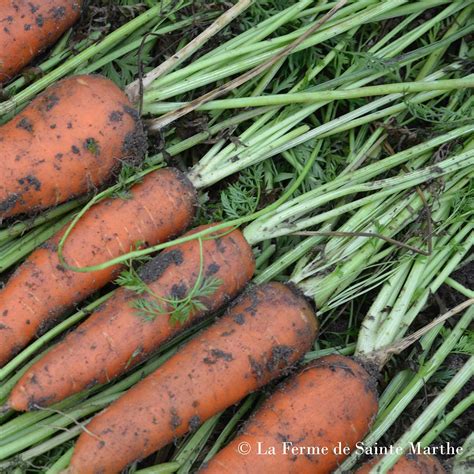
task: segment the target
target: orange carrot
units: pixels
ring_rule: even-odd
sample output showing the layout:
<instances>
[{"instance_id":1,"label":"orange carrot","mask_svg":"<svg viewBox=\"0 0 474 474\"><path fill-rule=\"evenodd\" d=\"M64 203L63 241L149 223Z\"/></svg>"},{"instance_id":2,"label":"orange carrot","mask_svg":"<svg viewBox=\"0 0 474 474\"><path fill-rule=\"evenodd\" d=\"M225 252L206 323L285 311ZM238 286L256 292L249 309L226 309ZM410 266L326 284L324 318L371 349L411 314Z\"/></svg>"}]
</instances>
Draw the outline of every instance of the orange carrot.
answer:
<instances>
[{"instance_id":1,"label":"orange carrot","mask_svg":"<svg viewBox=\"0 0 474 474\"><path fill-rule=\"evenodd\" d=\"M7 81L14 76L36 56L46 48L51 45L71 26L79 19L83 0L1 0L0 5L0 22L2 26L0 30L0 83Z\"/></svg>"},{"instance_id":2,"label":"orange carrot","mask_svg":"<svg viewBox=\"0 0 474 474\"><path fill-rule=\"evenodd\" d=\"M63 254L67 262L80 267L98 264L127 252L139 244L152 245L165 241L186 229L193 220L196 196L194 188L181 172L170 168L153 172L146 176L142 182L132 187L128 199L108 198L89 209L74 227L63 248ZM50 324L67 310L103 286L117 276L122 266L112 266L99 271L82 273L67 270L62 266L57 253L57 245L64 233L64 229L33 252L12 276L0 294L0 366L4 364L33 338L37 332Z\"/></svg>"},{"instance_id":3,"label":"orange carrot","mask_svg":"<svg viewBox=\"0 0 474 474\"><path fill-rule=\"evenodd\" d=\"M410 453L400 458L397 462L388 472L388 474L445 474L446 471L436 457L423 454L418 455L414 453ZM372 470L380 459L379 457L365 464L355 472L358 474L369 474L372 472L376 473L378 469Z\"/></svg>"},{"instance_id":4,"label":"orange carrot","mask_svg":"<svg viewBox=\"0 0 474 474\"><path fill-rule=\"evenodd\" d=\"M347 455L341 450L347 446L350 450L366 434L377 412L378 405L375 386L371 377L356 361L343 356L334 355L321 358L307 365L296 375L281 384L249 421L239 435L213 458L206 467L200 470L203 474L259 474L263 473L308 474L324 474L332 472ZM276 455L263 455L258 453L273 449ZM241 454L243 448L245 454Z\"/></svg>"},{"instance_id":5,"label":"orange carrot","mask_svg":"<svg viewBox=\"0 0 474 474\"><path fill-rule=\"evenodd\" d=\"M235 230L220 238L203 240L202 261L198 240L193 240L167 249L143 267L142 277L154 293L162 297L172 297L183 298L195 285L202 263L204 277L218 279L222 283L210 294L199 297L200 306L194 309L184 325L170 322L170 314L158 314L152 319L144 317L130 304L138 298L136 293L122 288L94 314L28 370L13 389L9 401L10 406L17 410L27 410L53 403L96 383L103 383L119 375L132 366L143 360L158 348L161 344L237 295L253 275L254 261L251 249L239 231ZM202 230L208 226L202 226L193 231ZM171 310L165 303L164 308Z\"/></svg>"},{"instance_id":6,"label":"orange carrot","mask_svg":"<svg viewBox=\"0 0 474 474\"><path fill-rule=\"evenodd\" d=\"M305 299L290 288L280 283L270 283L251 290L240 298L236 304L219 320L192 340L153 373L140 382L100 414L95 417L78 439L68 472L81 474L98 473L107 474L118 473L133 461L143 458L171 442L176 438L197 427L204 421L280 375L302 357L311 346L317 331L317 323L313 312Z\"/></svg>"},{"instance_id":7,"label":"orange carrot","mask_svg":"<svg viewBox=\"0 0 474 474\"><path fill-rule=\"evenodd\" d=\"M7 217L56 205L92 190L106 182L123 161L135 160L143 156L145 144L143 129L137 114L123 92L113 83L104 77L81 75L67 78L50 87L10 121L0 128L0 221Z\"/></svg>"}]
</instances>

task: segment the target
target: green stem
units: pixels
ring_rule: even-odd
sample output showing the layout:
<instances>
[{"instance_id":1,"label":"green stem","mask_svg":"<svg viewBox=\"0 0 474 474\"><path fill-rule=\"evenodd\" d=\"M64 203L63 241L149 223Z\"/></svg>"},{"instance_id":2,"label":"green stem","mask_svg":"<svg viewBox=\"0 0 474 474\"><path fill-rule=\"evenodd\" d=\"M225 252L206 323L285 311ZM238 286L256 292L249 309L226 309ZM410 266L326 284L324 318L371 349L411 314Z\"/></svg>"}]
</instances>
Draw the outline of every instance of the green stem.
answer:
<instances>
[{"instance_id":1,"label":"green stem","mask_svg":"<svg viewBox=\"0 0 474 474\"><path fill-rule=\"evenodd\" d=\"M315 360L328 355L337 354L349 356L353 354L355 349L355 343L351 343L344 346L339 346L307 352L304 357L304 360L307 361Z\"/></svg>"},{"instance_id":2,"label":"green stem","mask_svg":"<svg viewBox=\"0 0 474 474\"><path fill-rule=\"evenodd\" d=\"M384 316L383 321L377 331L375 349L379 349L385 346L389 346L403 334L412 322L415 315L414 311L410 311L410 318L407 314L409 308L415 299L415 292L419 293L429 286L430 293L436 291L436 275L440 269L445 276L459 260L459 257L454 250L454 262L448 263L451 255L448 252L439 263L437 268L427 276L423 277L423 273L427 264L426 257L421 258L417 257L405 284L394 306L388 315ZM447 248L454 249L459 248L462 242L470 232L470 226L466 226L462 231L457 233L449 243ZM468 245L469 239L467 239L466 245ZM465 253L461 251L461 256ZM431 255L431 260L435 257Z\"/></svg>"},{"instance_id":3,"label":"green stem","mask_svg":"<svg viewBox=\"0 0 474 474\"><path fill-rule=\"evenodd\" d=\"M439 368L471 323L474 317L474 308L472 305L458 321L456 325L429 361L422 365L417 373L405 388L390 404L387 408L377 419L370 433L363 442L365 447L369 447L374 445L398 419L402 413L421 389L425 386L427 382ZM349 458L339 467L335 474L340 474L350 471L359 458L361 454L357 452L353 452Z\"/></svg>"},{"instance_id":4,"label":"green stem","mask_svg":"<svg viewBox=\"0 0 474 474\"><path fill-rule=\"evenodd\" d=\"M400 16L408 15L418 11L425 11L430 8L435 8L440 6L446 4L452 3L452 0L423 0L421 1L411 1L408 5L404 5L393 10L387 13L383 14L376 18L377 21L381 21L386 20Z\"/></svg>"},{"instance_id":5,"label":"green stem","mask_svg":"<svg viewBox=\"0 0 474 474\"><path fill-rule=\"evenodd\" d=\"M153 81L175 69L180 64L192 55L222 29L231 22L251 5L252 0L239 0L222 14L207 28L186 45L144 76L141 81L136 80L127 86L126 93L132 102L138 101L140 89L146 90L153 82Z\"/></svg>"},{"instance_id":6,"label":"green stem","mask_svg":"<svg viewBox=\"0 0 474 474\"><path fill-rule=\"evenodd\" d=\"M259 395L257 393L253 393L248 396L247 397L235 413L230 420L220 432L218 437L206 455L203 461L203 464L209 461L221 448L226 442L229 437L234 430L237 425L249 411L254 405Z\"/></svg>"},{"instance_id":7,"label":"green stem","mask_svg":"<svg viewBox=\"0 0 474 474\"><path fill-rule=\"evenodd\" d=\"M423 447L428 446L436 440L442 432L460 416L467 410L474 405L474 391L458 403L455 406L449 413L443 415L442 419L431 428L423 437L418 443Z\"/></svg>"},{"instance_id":8,"label":"green stem","mask_svg":"<svg viewBox=\"0 0 474 474\"><path fill-rule=\"evenodd\" d=\"M396 396L405 388L413 376L415 374L410 370L406 369L399 372L392 378L387 386L383 392L379 400L379 407L378 412L379 414L383 413Z\"/></svg>"},{"instance_id":9,"label":"green stem","mask_svg":"<svg viewBox=\"0 0 474 474\"><path fill-rule=\"evenodd\" d=\"M415 443L419 437L433 422L440 413L444 410L447 405L462 388L474 375L474 356L471 356L461 369L459 370L453 378L444 388L423 411L422 413L395 444L395 447L401 447L405 452L410 450L411 443ZM401 454L392 453L385 456L382 459L375 467L373 472L380 473L385 473L394 465L401 456Z\"/></svg>"},{"instance_id":10,"label":"green stem","mask_svg":"<svg viewBox=\"0 0 474 474\"><path fill-rule=\"evenodd\" d=\"M1 463L0 464L0 468L4 467L8 468L9 466L17 464L19 459L24 462L46 453L49 451L62 445L80 434L83 429L83 426L75 426L69 428L64 432L45 441L21 453L11 460ZM85 426L91 419L91 418L81 422Z\"/></svg>"},{"instance_id":11,"label":"green stem","mask_svg":"<svg viewBox=\"0 0 474 474\"><path fill-rule=\"evenodd\" d=\"M52 465L49 468L45 473L46 474L60 474L68 465L72 456L74 447L71 447Z\"/></svg>"},{"instance_id":12,"label":"green stem","mask_svg":"<svg viewBox=\"0 0 474 474\"><path fill-rule=\"evenodd\" d=\"M217 110L241 108L268 106L326 102L336 100L343 100L378 96L396 93L405 94L419 92L462 89L474 87L474 75L459 79L452 79L433 81L407 82L369 86L346 90L290 93L273 95L265 95L257 97L246 97L211 101L197 108L197 110ZM159 114L175 110L189 103L186 102L176 102L174 103L161 103L148 105L145 109L145 113Z\"/></svg>"},{"instance_id":13,"label":"green stem","mask_svg":"<svg viewBox=\"0 0 474 474\"><path fill-rule=\"evenodd\" d=\"M402 261L397 270L392 276L384 285L377 295L368 312L361 324L357 342L357 352L359 355L372 353L375 349L376 339L377 332L388 308L392 308L395 303L413 264L412 259L406 259Z\"/></svg>"},{"instance_id":14,"label":"green stem","mask_svg":"<svg viewBox=\"0 0 474 474\"><path fill-rule=\"evenodd\" d=\"M404 316L399 329L398 337L402 338L411 323L416 317L426 303L430 295L435 293L445 280L453 271L456 266L464 257L467 254L474 243L474 232L472 232L465 241L463 246L457 248L451 258L431 284L422 292L412 304L408 312Z\"/></svg>"},{"instance_id":15,"label":"green stem","mask_svg":"<svg viewBox=\"0 0 474 474\"><path fill-rule=\"evenodd\" d=\"M398 214L403 210L403 205L409 205L413 200L413 195L409 194L402 196L397 194L390 196L382 202L375 201L360 208L342 224L338 230L345 232L363 231L368 232L378 232L382 229L391 230L390 222L397 218ZM324 244L325 260L316 265L307 262L292 275L292 279L297 283L311 276L316 272L323 272L323 274L331 271L330 267L333 265L341 264L351 256L357 254L360 248L367 244L367 238L353 236L351 237L334 237L326 240Z\"/></svg>"},{"instance_id":16,"label":"green stem","mask_svg":"<svg viewBox=\"0 0 474 474\"><path fill-rule=\"evenodd\" d=\"M162 36L184 28L199 22L206 21L213 19L217 15L212 12L207 14L194 16L165 26L159 27L160 24L156 25L150 32L150 36L138 38L134 41L130 42L119 48L115 48L109 53L76 72L83 74L89 74L93 73L104 66L131 52L139 49L141 45L147 44L153 41L157 41L157 36Z\"/></svg>"},{"instance_id":17,"label":"green stem","mask_svg":"<svg viewBox=\"0 0 474 474\"><path fill-rule=\"evenodd\" d=\"M276 247L273 243L263 250L263 251L256 259L256 267L258 271L271 257L275 252L276 251Z\"/></svg>"},{"instance_id":18,"label":"green stem","mask_svg":"<svg viewBox=\"0 0 474 474\"><path fill-rule=\"evenodd\" d=\"M75 209L85 203L89 199L88 195L80 198L73 200L49 210L47 210L40 215L12 225L4 229L0 229L0 243L9 240L18 236L31 229L32 229L63 215Z\"/></svg>"},{"instance_id":19,"label":"green stem","mask_svg":"<svg viewBox=\"0 0 474 474\"><path fill-rule=\"evenodd\" d=\"M135 471L135 474L170 474L178 471L181 465L177 462L170 462L162 463L158 465L146 468Z\"/></svg>"},{"instance_id":20,"label":"green stem","mask_svg":"<svg viewBox=\"0 0 474 474\"><path fill-rule=\"evenodd\" d=\"M368 262L372 262L373 258L377 255L384 243L381 239L372 238L366 239L364 245L359 247L357 251L353 252L351 257L347 256L337 268L337 270L330 272L327 276L310 278L298 284L308 296L314 296L317 307L324 311L326 303L332 298L350 285L355 279L365 268ZM420 197L415 192L411 192L406 198L402 199L383 215L383 218L387 217L381 225L383 235L390 237L401 231L410 223L415 219L416 212L423 206ZM390 251L396 247L389 247ZM381 201L374 201L374 206L375 204Z\"/></svg>"},{"instance_id":21,"label":"green stem","mask_svg":"<svg viewBox=\"0 0 474 474\"><path fill-rule=\"evenodd\" d=\"M60 419L64 414L64 420L67 426L68 421L71 422L71 418L67 418L70 411L74 409L76 404L83 401L84 395L75 394L75 395L58 403L51 407L46 409L30 411L19 415L6 423L2 424L2 430L0 438L0 450L5 446L13 446L22 439L36 432L40 426L52 425L52 423ZM30 446L28 442L24 447Z\"/></svg>"},{"instance_id":22,"label":"green stem","mask_svg":"<svg viewBox=\"0 0 474 474\"><path fill-rule=\"evenodd\" d=\"M277 38L273 38L266 43L249 45L249 54L242 59L231 62L218 70L195 75L190 78L174 84L167 88L160 89L152 87L145 95L144 103L148 104L159 100L163 100L178 95L250 69L264 63L283 51L286 46L303 34L310 27L303 27L289 34ZM345 33L355 27L366 23L376 16L395 7L407 2L407 0L387 0L382 3L366 9L342 21L329 22L294 49L293 54L321 43L340 34ZM232 56L240 56L243 51L237 50L232 53ZM259 53L259 49L266 49L266 47L272 48L268 51ZM226 57L227 61L231 55L229 52Z\"/></svg>"},{"instance_id":23,"label":"green stem","mask_svg":"<svg viewBox=\"0 0 474 474\"><path fill-rule=\"evenodd\" d=\"M308 131L290 139L290 134L286 134L287 139L276 142L270 137L267 144L260 148L246 147L240 151L235 153L231 156L221 157L206 167L199 163L188 172L188 177L197 188L204 188L212 185L222 179L247 167L258 163L311 140L324 138L337 134L400 112L409 107L407 102L384 108L378 112L368 113L400 98L402 95L394 94L379 99ZM291 128L316 110L317 106L307 106L293 116L289 117L279 124L285 123L287 128ZM422 93L414 97L410 103L416 104L430 99L441 93L439 91ZM271 127L266 133L270 132L275 127Z\"/></svg>"},{"instance_id":24,"label":"green stem","mask_svg":"<svg viewBox=\"0 0 474 474\"><path fill-rule=\"evenodd\" d=\"M283 271L302 257L309 251L314 248L323 241L324 237L320 236L315 236L313 237L309 237L305 239L292 249L274 262L261 273L256 276L252 281L256 284L261 284L269 281L273 279ZM322 230L328 231L332 229L331 223L326 225L322 227Z\"/></svg>"},{"instance_id":25,"label":"green stem","mask_svg":"<svg viewBox=\"0 0 474 474\"><path fill-rule=\"evenodd\" d=\"M298 13L312 2L309 0L302 0L259 24L235 37L194 61L182 68L157 79L152 84L151 89L163 88L166 84L177 84L184 79L192 77L196 73L220 63L224 63L246 53L255 52L256 49L260 49L263 43L257 43L271 34L283 25L293 20Z\"/></svg>"},{"instance_id":26,"label":"green stem","mask_svg":"<svg viewBox=\"0 0 474 474\"><path fill-rule=\"evenodd\" d=\"M444 35L444 38L447 38L458 31L464 24L469 22L470 18L472 21L472 15L474 7L471 5L462 10L458 16L454 20L449 28ZM418 80L425 77L435 68L438 63L440 59L446 52L449 47L446 46L438 49L432 53L424 64L417 77Z\"/></svg>"},{"instance_id":27,"label":"green stem","mask_svg":"<svg viewBox=\"0 0 474 474\"><path fill-rule=\"evenodd\" d=\"M220 413L205 421L199 428L185 443L174 457L172 460L177 462L181 465L178 471L179 474L186 474L190 472L192 465L203 448L215 428L221 417L222 413Z\"/></svg>"},{"instance_id":28,"label":"green stem","mask_svg":"<svg viewBox=\"0 0 474 474\"><path fill-rule=\"evenodd\" d=\"M441 174L437 175L436 169L430 166L393 178L389 178L340 188L310 199L306 196L306 200L299 205L279 213L271 219L265 220L263 224L259 223L253 223L245 229L244 234L249 243L253 244L260 241L296 232L361 207L366 204L378 201L388 196L417 185L425 181L471 166L474 162L474 151L468 151L455 158L446 160L444 164L440 164L439 170ZM315 210L332 201L348 195L373 191L380 189L380 191L362 198L354 200L329 211L319 213L315 216L296 221L297 217ZM331 182L328 187L333 186L335 182ZM326 187L322 185L320 189Z\"/></svg>"},{"instance_id":29,"label":"green stem","mask_svg":"<svg viewBox=\"0 0 474 474\"><path fill-rule=\"evenodd\" d=\"M447 277L444 281L444 283L448 285L452 288L454 289L467 298L474 298L474 291L466 287L450 277Z\"/></svg>"},{"instance_id":30,"label":"green stem","mask_svg":"<svg viewBox=\"0 0 474 474\"><path fill-rule=\"evenodd\" d=\"M5 271L31 252L41 244L50 238L68 222L71 220L72 216L68 215L55 222L54 224L46 223L27 234L21 238L15 241L9 246L8 250L0 254L0 272Z\"/></svg>"},{"instance_id":31,"label":"green stem","mask_svg":"<svg viewBox=\"0 0 474 474\"><path fill-rule=\"evenodd\" d=\"M281 257L253 280L257 283L262 283L272 279L284 269L298 260L311 249L323 241L323 237L315 236L303 240L300 244ZM282 212L285 208L290 207L292 202L298 202L300 198L297 198L292 201L290 201L285 205L279 207ZM309 199L309 194L302 196L301 201ZM329 227L324 227L320 229L324 231L332 229ZM320 190L324 193L328 191L323 184L323 189ZM258 221L251 225L252 226L259 225ZM248 227L245 232L250 232ZM349 229L354 228L353 226L349 226ZM258 230L254 233L259 234ZM353 176L351 176L351 182L352 180ZM336 238L331 241L337 240Z\"/></svg>"},{"instance_id":32,"label":"green stem","mask_svg":"<svg viewBox=\"0 0 474 474\"><path fill-rule=\"evenodd\" d=\"M115 395L102 396L95 401L89 403L85 406L82 404L66 412L66 416L60 415L55 415L50 418L48 425L44 424L42 427L38 427L23 434L19 438L0 446L0 459L4 460L22 451L26 448L40 442L54 434L59 428L64 428L78 420L99 410L118 398L121 394L113 394ZM20 455L22 457L27 456L28 450ZM0 463L0 467L4 467L8 462Z\"/></svg>"},{"instance_id":33,"label":"green stem","mask_svg":"<svg viewBox=\"0 0 474 474\"><path fill-rule=\"evenodd\" d=\"M284 205L279 207L275 213L267 213L264 219L257 220L248 226L245 231L247 239L251 242L267 239L276 236L275 232L285 221L307 213L314 208L312 200L325 199L326 194L349 184L357 184L372 178L379 174L424 154L428 151L456 138L471 134L474 130L474 125L467 125L434 138L384 159L339 177L315 189L289 201Z\"/></svg>"}]
</instances>

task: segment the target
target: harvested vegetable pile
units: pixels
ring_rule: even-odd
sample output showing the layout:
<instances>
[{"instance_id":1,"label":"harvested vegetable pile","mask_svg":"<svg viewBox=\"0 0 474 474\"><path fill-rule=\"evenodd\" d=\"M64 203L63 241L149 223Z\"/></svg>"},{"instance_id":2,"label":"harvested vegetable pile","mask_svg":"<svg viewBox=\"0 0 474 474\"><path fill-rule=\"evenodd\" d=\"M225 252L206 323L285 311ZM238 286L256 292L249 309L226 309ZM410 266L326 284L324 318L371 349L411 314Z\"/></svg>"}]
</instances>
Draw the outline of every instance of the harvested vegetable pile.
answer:
<instances>
[{"instance_id":1,"label":"harvested vegetable pile","mask_svg":"<svg viewBox=\"0 0 474 474\"><path fill-rule=\"evenodd\" d=\"M469 423L473 408L474 342L473 182L474 172L474 6L470 0L322 0L144 1L0 0L0 404L0 473L92 474L211 473L468 473L474 457L474 442Z\"/></svg>"}]
</instances>

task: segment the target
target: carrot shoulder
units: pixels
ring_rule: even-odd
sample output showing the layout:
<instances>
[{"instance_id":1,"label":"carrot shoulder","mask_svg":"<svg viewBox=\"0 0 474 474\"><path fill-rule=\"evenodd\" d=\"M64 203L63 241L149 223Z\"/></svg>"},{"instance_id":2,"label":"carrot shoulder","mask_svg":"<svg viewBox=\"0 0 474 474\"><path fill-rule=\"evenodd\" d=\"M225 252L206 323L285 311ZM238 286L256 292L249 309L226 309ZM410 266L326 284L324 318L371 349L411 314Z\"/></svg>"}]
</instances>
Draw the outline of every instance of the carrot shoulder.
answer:
<instances>
[{"instance_id":1,"label":"carrot shoulder","mask_svg":"<svg viewBox=\"0 0 474 474\"><path fill-rule=\"evenodd\" d=\"M51 45L71 26L79 19L83 0L18 0L8 1L2 0L0 4L0 46L0 83L7 81L13 77L37 55L47 47Z\"/></svg>"},{"instance_id":2,"label":"carrot shoulder","mask_svg":"<svg viewBox=\"0 0 474 474\"><path fill-rule=\"evenodd\" d=\"M280 473L291 474L327 474L333 471L346 456L337 451L339 443L352 449L366 434L377 412L377 396L370 376L358 363L347 357L334 355L322 358L304 367L301 372L282 383L249 421L239 435L213 458L206 467L200 470L203 474L259 474L263 473L274 474ZM244 446L246 455L239 453L239 446ZM270 452L273 448L275 455L261 453Z\"/></svg>"},{"instance_id":3,"label":"carrot shoulder","mask_svg":"<svg viewBox=\"0 0 474 474\"><path fill-rule=\"evenodd\" d=\"M69 472L85 474L100 472L104 474L118 473L131 462L143 458L192 429L196 428L205 420L242 399L246 395L272 380L300 359L311 346L316 334L317 326L315 316L305 299L281 283L271 283L253 289L240 298L236 304L217 322L197 336L153 373L130 390L103 412L95 417L78 439L72 458Z\"/></svg>"},{"instance_id":4,"label":"carrot shoulder","mask_svg":"<svg viewBox=\"0 0 474 474\"><path fill-rule=\"evenodd\" d=\"M446 471L436 457L423 454L410 453L400 458L397 462L388 472L388 474L445 474ZM376 464L381 458L376 458L362 465L356 472L356 474L369 474L372 472L377 472ZM376 468L372 471L374 467Z\"/></svg>"},{"instance_id":5,"label":"carrot shoulder","mask_svg":"<svg viewBox=\"0 0 474 474\"><path fill-rule=\"evenodd\" d=\"M146 265L142 271L143 278L155 294L163 298L183 298L191 291L197 280L201 263L203 267L203 277L208 284L211 278L220 283L211 294L198 296L201 306L195 308L185 324L171 323L169 314L145 315L131 305L138 298L137 294L122 288L101 308L26 372L12 391L9 402L12 407L18 410L26 410L53 403L96 383L103 383L119 375L157 350L161 344L184 328L194 323L238 294L253 275L254 265L253 255L250 247L238 229L219 238L203 240L202 263L197 239L165 250ZM145 294L138 297L150 300ZM169 307L161 303L164 309Z\"/></svg>"},{"instance_id":6,"label":"carrot shoulder","mask_svg":"<svg viewBox=\"0 0 474 474\"><path fill-rule=\"evenodd\" d=\"M132 187L129 199L107 198L88 210L73 229L64 246L63 255L68 263L80 267L98 264L134 249L136 245L154 245L182 232L188 227L194 217L195 199L195 190L180 171L169 168L156 171L146 176L142 182ZM61 264L57 251L57 245L65 229L32 253L12 276L0 294L0 366L4 364L33 338L37 332L48 326L75 304L87 297L117 276L121 267L114 266L98 271L83 273L66 270Z\"/></svg>"},{"instance_id":7,"label":"carrot shoulder","mask_svg":"<svg viewBox=\"0 0 474 474\"><path fill-rule=\"evenodd\" d=\"M53 206L94 189L108 180L123 162L141 159L145 149L144 133L138 115L123 92L112 82L104 77L83 75L70 77L56 83L31 102L24 110L0 128L0 219Z\"/></svg>"}]
</instances>

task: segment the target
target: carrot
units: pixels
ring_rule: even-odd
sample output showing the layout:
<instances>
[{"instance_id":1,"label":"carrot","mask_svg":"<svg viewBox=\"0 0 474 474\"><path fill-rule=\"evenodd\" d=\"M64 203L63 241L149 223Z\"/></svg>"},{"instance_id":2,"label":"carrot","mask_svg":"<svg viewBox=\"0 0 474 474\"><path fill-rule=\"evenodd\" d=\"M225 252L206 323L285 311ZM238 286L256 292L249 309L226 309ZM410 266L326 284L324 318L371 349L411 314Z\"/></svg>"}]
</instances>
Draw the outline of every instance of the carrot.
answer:
<instances>
[{"instance_id":1,"label":"carrot","mask_svg":"<svg viewBox=\"0 0 474 474\"><path fill-rule=\"evenodd\" d=\"M36 56L46 48L51 45L71 26L79 19L83 0L36 0L32 1L24 0L1 0L0 5L0 22L2 26L0 30L0 83L7 81L13 77Z\"/></svg>"},{"instance_id":2,"label":"carrot","mask_svg":"<svg viewBox=\"0 0 474 474\"><path fill-rule=\"evenodd\" d=\"M388 472L390 474L445 474L446 471L436 457L423 454L410 453L400 458L397 462ZM370 474L371 472L378 472L376 468L372 471L372 470L376 465L380 458L376 458L366 463L356 471L356 474Z\"/></svg>"},{"instance_id":3,"label":"carrot","mask_svg":"<svg viewBox=\"0 0 474 474\"><path fill-rule=\"evenodd\" d=\"M204 240L202 259L204 279L212 278L221 282L211 294L199 296L200 305L193 310L183 325L170 322L170 314L159 314L149 319L130 304L138 298L135 292L122 288L94 314L28 370L13 389L9 401L10 406L17 410L26 410L53 403L96 383L105 383L146 358L164 342L186 327L195 323L209 312L216 309L238 294L253 275L254 261L251 249L239 231L235 230L219 238ZM154 293L164 297L175 296L181 298L193 288L198 277L201 256L197 239L180 245L168 248L143 267L142 276ZM194 231L201 230L209 226L201 226Z\"/></svg>"},{"instance_id":4,"label":"carrot","mask_svg":"<svg viewBox=\"0 0 474 474\"><path fill-rule=\"evenodd\" d=\"M55 205L92 190L109 179L122 161L141 158L144 152L145 143L143 129L137 114L123 92L113 83L104 77L83 75L70 77L55 84L40 95L19 114L0 128L0 219L26 212L30 212Z\"/></svg>"},{"instance_id":5,"label":"carrot","mask_svg":"<svg viewBox=\"0 0 474 474\"><path fill-rule=\"evenodd\" d=\"M140 243L150 245L165 241L188 227L194 216L196 194L192 186L181 172L168 168L149 173L140 184L131 187L129 199L107 198L88 210L73 229L63 248L65 260L76 265L87 265L96 264L125 253ZM62 266L57 253L57 246L65 230L63 229L51 239L33 252L12 276L0 294L0 367L32 339L36 333L52 323L68 309L96 291L117 276L122 266L112 266L99 271L82 273L67 270Z\"/></svg>"},{"instance_id":6,"label":"carrot","mask_svg":"<svg viewBox=\"0 0 474 474\"><path fill-rule=\"evenodd\" d=\"M130 463L147 456L190 430L197 428L203 421L240 400L244 396L272 380L300 359L311 346L316 335L317 325L314 313L305 299L291 288L280 283L270 283L253 289L239 298L236 304L219 320L192 340L153 373L140 382L100 414L95 417L80 436L76 444L69 469L69 473L118 473Z\"/></svg>"},{"instance_id":7,"label":"carrot","mask_svg":"<svg viewBox=\"0 0 474 474\"><path fill-rule=\"evenodd\" d=\"M212 459L207 466L199 471L206 474L275 473L296 474L305 473L320 474L332 472L347 455L338 450L339 443L352 449L368 431L377 411L378 406L375 386L370 375L354 360L343 356L334 355L321 358L307 365L297 374L280 385L248 422L241 433ZM259 442L261 451L275 449L275 455L259 455ZM246 450L246 455L239 453L239 446Z\"/></svg>"}]
</instances>

